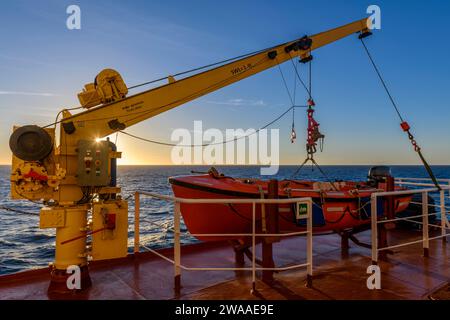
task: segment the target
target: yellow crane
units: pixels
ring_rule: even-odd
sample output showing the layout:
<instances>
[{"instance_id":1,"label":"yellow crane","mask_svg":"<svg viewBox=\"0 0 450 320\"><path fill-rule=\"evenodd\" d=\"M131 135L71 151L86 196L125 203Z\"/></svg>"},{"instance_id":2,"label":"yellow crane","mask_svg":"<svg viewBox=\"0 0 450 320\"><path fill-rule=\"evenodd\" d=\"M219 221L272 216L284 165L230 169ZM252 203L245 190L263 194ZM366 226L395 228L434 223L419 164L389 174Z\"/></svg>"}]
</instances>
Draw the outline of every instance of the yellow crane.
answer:
<instances>
[{"instance_id":1,"label":"yellow crane","mask_svg":"<svg viewBox=\"0 0 450 320\"><path fill-rule=\"evenodd\" d=\"M102 70L92 83L87 84L78 96L81 106L87 110L72 115L67 109L61 111L62 119L55 122L54 126L41 127L34 125L15 127L10 139L10 147L12 151L11 192L13 199L25 199L43 202L45 206L40 210L40 228L56 228L56 247L49 292L66 292L67 268L74 265L81 268L82 289L89 286L88 259L102 260L126 257L128 245L128 202L120 197L120 188L115 184L116 159L121 157L114 144L100 139L214 91L297 57L306 62L310 60L312 51L352 34L359 33L361 38L370 35L370 20L365 18L343 26L311 36L307 36L248 55L181 79L168 75L166 84L128 97L128 89L119 73L111 69ZM59 145L56 146L55 136L56 124L60 124L59 133ZM92 237L91 244L87 245L88 236Z\"/></svg>"}]
</instances>

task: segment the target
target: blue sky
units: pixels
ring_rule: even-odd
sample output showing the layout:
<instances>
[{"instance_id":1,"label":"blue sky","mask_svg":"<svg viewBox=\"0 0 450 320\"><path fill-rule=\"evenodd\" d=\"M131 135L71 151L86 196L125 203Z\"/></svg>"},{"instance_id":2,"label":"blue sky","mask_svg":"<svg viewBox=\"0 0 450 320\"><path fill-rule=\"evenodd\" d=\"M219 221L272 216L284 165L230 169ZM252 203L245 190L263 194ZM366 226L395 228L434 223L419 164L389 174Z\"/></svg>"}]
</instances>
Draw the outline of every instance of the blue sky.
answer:
<instances>
[{"instance_id":1,"label":"blue sky","mask_svg":"<svg viewBox=\"0 0 450 320\"><path fill-rule=\"evenodd\" d=\"M8 140L13 125L37 124L44 125L52 122L59 109L78 105L77 92L103 68L110 67L119 71L129 86L294 39L305 34L313 34L365 17L368 4L380 5L382 16L382 29L366 40L388 83L400 108L430 163L435 164L448 164L450 160L450 89L449 37L446 24L450 17L450 2L446 1L136 1L16 1L1 1L0 18L0 163L10 163ZM317 108L316 117L325 136L325 151L316 157L320 164L418 164L419 160L399 126L398 120L357 38L353 36L320 49L313 54L313 90ZM127 129L131 133L158 140L168 141L173 128L193 128L193 120L203 120L203 128L259 128L291 106L278 70L274 68ZM119 135L118 146L124 153L121 164L153 164L170 163L170 148L147 144ZM280 129L282 164L300 163L305 157L304 146L306 119L303 109L296 112L297 144L289 143L291 116L286 117L273 127ZM66 29L66 7L71 4L79 4L82 14L82 30ZM288 83L293 84L293 69L288 63L283 67ZM304 91L297 89L297 101L302 104L306 97Z\"/></svg>"}]
</instances>

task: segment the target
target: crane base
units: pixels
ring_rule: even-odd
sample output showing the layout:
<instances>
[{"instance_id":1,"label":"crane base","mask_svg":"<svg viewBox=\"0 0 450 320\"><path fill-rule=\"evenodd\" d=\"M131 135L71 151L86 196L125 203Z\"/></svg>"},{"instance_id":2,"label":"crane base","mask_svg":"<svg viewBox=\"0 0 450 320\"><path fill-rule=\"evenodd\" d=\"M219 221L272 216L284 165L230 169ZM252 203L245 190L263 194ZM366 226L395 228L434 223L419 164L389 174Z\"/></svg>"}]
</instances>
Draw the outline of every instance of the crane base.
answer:
<instances>
[{"instance_id":1,"label":"crane base","mask_svg":"<svg viewBox=\"0 0 450 320\"><path fill-rule=\"evenodd\" d=\"M89 273L88 266L80 266L80 288L69 288L67 283L69 278L74 276L74 274L67 273L67 271L54 268L51 272L51 280L47 292L49 296L53 295L70 294L76 294L84 291L90 288L92 284L91 279ZM72 283L72 281L69 282Z\"/></svg>"}]
</instances>

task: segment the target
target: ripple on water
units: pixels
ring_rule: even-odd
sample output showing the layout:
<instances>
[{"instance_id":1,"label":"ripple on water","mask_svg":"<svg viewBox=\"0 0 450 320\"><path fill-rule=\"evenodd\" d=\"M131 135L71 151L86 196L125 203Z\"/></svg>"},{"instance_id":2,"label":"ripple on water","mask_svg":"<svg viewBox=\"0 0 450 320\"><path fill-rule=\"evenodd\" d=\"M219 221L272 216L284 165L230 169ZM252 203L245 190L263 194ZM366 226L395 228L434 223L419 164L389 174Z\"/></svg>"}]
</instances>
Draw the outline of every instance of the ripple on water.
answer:
<instances>
[{"instance_id":1,"label":"ripple on water","mask_svg":"<svg viewBox=\"0 0 450 320\"><path fill-rule=\"evenodd\" d=\"M9 182L10 166L0 166L0 206L8 207L32 213L34 215L26 215L0 209L0 274L12 273L27 269L46 266L49 261L53 260L54 252L54 229L38 230L40 205L27 201L14 201L10 199L9 188ZM122 187L124 196L133 195L135 190L144 190L169 195L171 194L171 188L167 181L168 176L189 174L191 170L200 171L206 171L209 167L195 166L124 166L119 168L118 182ZM170 202L141 197L142 217L162 225L173 226L170 222L172 218L173 204ZM142 223L142 243L148 247L161 248L173 245L173 232L148 224ZM331 178L349 180L365 180L370 166L323 166L324 169ZM259 167L253 166L242 167L236 166L218 168L227 175L259 178ZM422 167L416 166L393 166L392 170L395 176L427 177L426 171ZM130 251L132 250L133 236L133 223L134 197L130 197L129 202L130 218L129 239ZM450 178L450 166L435 166L433 170L438 178ZM296 166L282 166L276 178L289 178L297 168ZM319 172L309 170L305 168L300 178L305 179L321 180L322 178ZM182 243L192 243L197 240L183 234ZM188 231L183 223L181 227L183 232Z\"/></svg>"}]
</instances>

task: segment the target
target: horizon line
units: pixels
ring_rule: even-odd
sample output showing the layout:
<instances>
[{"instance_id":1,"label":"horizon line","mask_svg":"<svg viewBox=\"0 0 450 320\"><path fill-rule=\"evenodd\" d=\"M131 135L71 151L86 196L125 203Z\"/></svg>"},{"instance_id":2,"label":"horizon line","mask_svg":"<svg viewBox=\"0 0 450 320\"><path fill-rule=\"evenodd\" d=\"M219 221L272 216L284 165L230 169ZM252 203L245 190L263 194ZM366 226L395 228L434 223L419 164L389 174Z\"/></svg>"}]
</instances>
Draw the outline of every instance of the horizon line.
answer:
<instances>
[{"instance_id":1,"label":"horizon line","mask_svg":"<svg viewBox=\"0 0 450 320\"><path fill-rule=\"evenodd\" d=\"M204 164L118 164L117 167L126 166L170 166L174 167L193 166L207 166L211 167L215 166L220 167L236 167L240 166L255 167L255 166L262 167L270 166L271 165L257 164L216 164L212 165ZM423 166L423 164L320 164L320 166ZM301 164L279 164L280 167L285 166L298 166ZM449 164L430 164L430 166L450 166L450 162ZM11 166L11 163L0 163L0 166ZM310 164L306 164L307 166L311 166Z\"/></svg>"}]
</instances>

